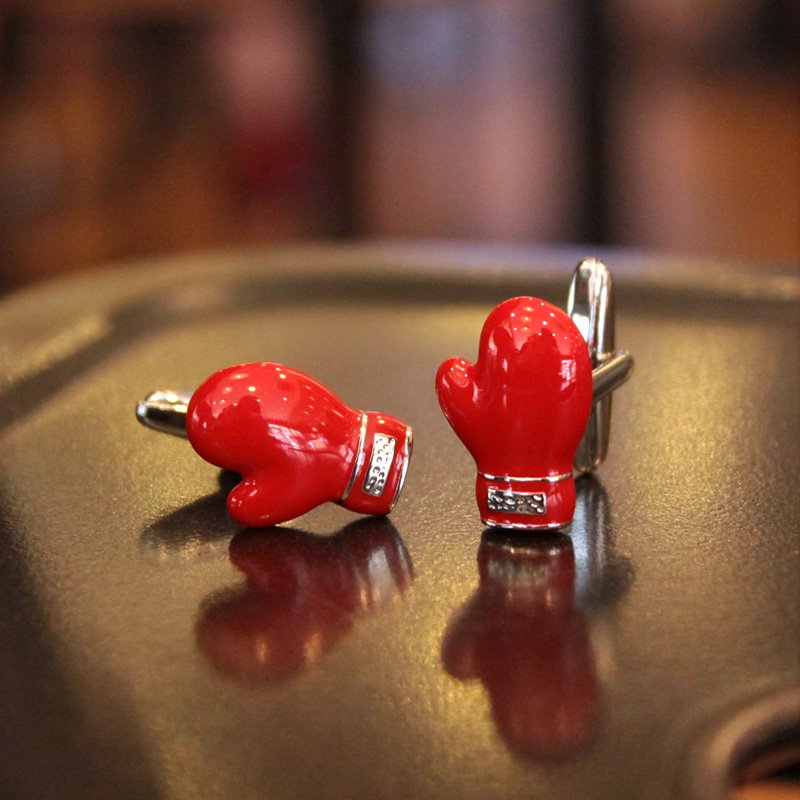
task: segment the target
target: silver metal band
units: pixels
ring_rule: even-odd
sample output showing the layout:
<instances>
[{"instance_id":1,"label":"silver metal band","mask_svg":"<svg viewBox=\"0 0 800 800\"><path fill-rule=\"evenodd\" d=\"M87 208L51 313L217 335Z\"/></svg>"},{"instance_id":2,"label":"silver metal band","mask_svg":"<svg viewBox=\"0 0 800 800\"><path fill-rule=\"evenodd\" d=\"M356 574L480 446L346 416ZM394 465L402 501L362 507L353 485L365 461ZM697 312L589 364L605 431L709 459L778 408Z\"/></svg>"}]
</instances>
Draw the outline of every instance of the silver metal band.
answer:
<instances>
[{"instance_id":1,"label":"silver metal band","mask_svg":"<svg viewBox=\"0 0 800 800\"><path fill-rule=\"evenodd\" d=\"M568 523L561 524L557 523L540 524L532 523L502 523L492 521L482 518L481 523L489 527L501 529L548 530L556 530L565 527Z\"/></svg>"},{"instance_id":2,"label":"silver metal band","mask_svg":"<svg viewBox=\"0 0 800 800\"><path fill-rule=\"evenodd\" d=\"M401 473L389 511L393 509L398 500L405 482L406 475L410 461L413 444L413 430L409 425L406 430L405 445L406 443L406 455L401 469Z\"/></svg>"},{"instance_id":3,"label":"silver metal band","mask_svg":"<svg viewBox=\"0 0 800 800\"><path fill-rule=\"evenodd\" d=\"M551 476L537 476L531 477L509 476L502 476L494 475L478 471L478 475L490 481L503 482L548 482L553 483L565 480L572 477L572 472Z\"/></svg>"},{"instance_id":4,"label":"silver metal band","mask_svg":"<svg viewBox=\"0 0 800 800\"><path fill-rule=\"evenodd\" d=\"M365 458L364 446L366 435L368 420L366 413L361 412L361 421L356 460L355 458L353 469L346 488L339 502L345 502L349 496L355 483L357 475L360 470Z\"/></svg>"}]
</instances>

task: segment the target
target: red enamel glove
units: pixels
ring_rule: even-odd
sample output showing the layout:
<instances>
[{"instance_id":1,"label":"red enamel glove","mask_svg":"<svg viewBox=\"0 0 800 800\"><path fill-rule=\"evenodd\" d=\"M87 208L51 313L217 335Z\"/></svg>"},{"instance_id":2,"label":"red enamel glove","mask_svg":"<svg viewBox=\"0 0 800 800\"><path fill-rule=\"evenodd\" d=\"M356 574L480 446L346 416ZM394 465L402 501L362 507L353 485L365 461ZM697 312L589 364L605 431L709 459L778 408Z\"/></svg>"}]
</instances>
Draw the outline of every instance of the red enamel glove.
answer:
<instances>
[{"instance_id":1,"label":"red enamel glove","mask_svg":"<svg viewBox=\"0 0 800 800\"><path fill-rule=\"evenodd\" d=\"M481 332L478 360L474 365L461 358L450 359L441 365L436 376L437 395L445 416L474 459L478 468L476 495L482 521L487 525L531 529L561 528L571 522L575 505L575 489L572 473L573 458L589 416L592 400L592 371L587 345L571 319L557 307L535 297L516 297L503 302L490 313Z\"/></svg>"},{"instance_id":2,"label":"red enamel glove","mask_svg":"<svg viewBox=\"0 0 800 800\"><path fill-rule=\"evenodd\" d=\"M294 369L276 363L251 363L226 368L212 375L194 392L188 407L186 429L191 444L201 457L219 467L241 473L243 480L228 494L228 511L240 524L256 527L275 525L301 515L325 501L334 501L355 512L367 514L386 514L391 510L401 490L411 451L411 427L389 415L352 409L317 381Z\"/></svg>"}]
</instances>

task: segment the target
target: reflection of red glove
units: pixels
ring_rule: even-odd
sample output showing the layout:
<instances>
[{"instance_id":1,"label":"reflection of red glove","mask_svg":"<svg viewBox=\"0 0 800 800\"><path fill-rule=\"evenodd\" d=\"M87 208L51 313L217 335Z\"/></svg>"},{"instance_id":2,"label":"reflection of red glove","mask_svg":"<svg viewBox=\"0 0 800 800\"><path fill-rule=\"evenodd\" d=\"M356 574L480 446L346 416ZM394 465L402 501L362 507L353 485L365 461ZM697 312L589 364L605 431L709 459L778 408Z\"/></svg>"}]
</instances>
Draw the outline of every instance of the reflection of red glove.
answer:
<instances>
[{"instance_id":1,"label":"reflection of red glove","mask_svg":"<svg viewBox=\"0 0 800 800\"><path fill-rule=\"evenodd\" d=\"M564 541L527 548L519 545L505 552L484 541L478 553L481 581L478 590L449 625L441 650L446 671L461 681L479 678L487 690L498 731L512 752L531 760L556 760L570 756L588 742L594 731L598 708L598 692L593 653L585 621L574 605L575 558L568 538Z\"/></svg>"},{"instance_id":2,"label":"reflection of red glove","mask_svg":"<svg viewBox=\"0 0 800 800\"><path fill-rule=\"evenodd\" d=\"M570 523L575 507L575 489L572 477L572 462L590 413L592 394L591 362L586 344L574 323L559 308L533 297L519 297L505 301L491 312L481 331L478 360L474 365L463 359L451 359L441 364L435 381L443 413L474 458L478 469L476 491L481 517L486 524L526 528L558 528Z\"/></svg>"},{"instance_id":3,"label":"reflection of red glove","mask_svg":"<svg viewBox=\"0 0 800 800\"><path fill-rule=\"evenodd\" d=\"M410 454L411 428L389 415L354 410L316 381L293 368L271 363L254 363L230 367L212 375L193 394L188 409L186 427L191 444L203 458L219 467L241 473L244 479L228 495L228 511L240 524L257 527L275 525L302 514L326 501L335 501L358 513L385 514L390 511L400 491Z\"/></svg>"},{"instance_id":4,"label":"reflection of red glove","mask_svg":"<svg viewBox=\"0 0 800 800\"><path fill-rule=\"evenodd\" d=\"M198 645L220 671L234 677L251 680L272 680L284 678L304 669L331 648L361 614L375 611L409 587L412 577L410 560L399 536L387 520L366 519L350 524L334 537L322 537L292 530L244 531L232 538L230 549L231 560L248 578L248 586L211 597L203 607L197 626Z\"/></svg>"}]
</instances>

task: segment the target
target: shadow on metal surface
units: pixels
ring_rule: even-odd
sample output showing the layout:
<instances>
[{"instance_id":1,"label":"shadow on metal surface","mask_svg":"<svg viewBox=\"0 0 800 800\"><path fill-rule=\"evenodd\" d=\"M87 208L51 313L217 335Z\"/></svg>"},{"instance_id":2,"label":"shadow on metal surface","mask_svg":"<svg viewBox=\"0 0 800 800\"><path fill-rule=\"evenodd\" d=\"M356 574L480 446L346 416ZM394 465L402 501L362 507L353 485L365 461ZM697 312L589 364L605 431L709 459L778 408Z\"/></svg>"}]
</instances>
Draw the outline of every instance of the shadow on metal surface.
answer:
<instances>
[{"instance_id":1,"label":"shadow on metal surface","mask_svg":"<svg viewBox=\"0 0 800 800\"><path fill-rule=\"evenodd\" d=\"M160 562L194 559L203 555L217 554L227 549L229 539L242 528L227 514L226 495L240 480L240 476L233 472L222 470L218 477L219 490L166 514L145 528L140 535L139 543L140 551L146 558Z\"/></svg>"},{"instance_id":2,"label":"shadow on metal surface","mask_svg":"<svg viewBox=\"0 0 800 800\"><path fill-rule=\"evenodd\" d=\"M0 750L0 796L4 798L80 798L113 796L120 799L153 800L163 795L146 737L125 686L112 671L90 658L79 669L91 675L93 692L91 700L86 699L86 683L75 676L76 665L68 663L53 631L54 609L46 606L44 594L33 591L38 584L32 573L31 555L22 539L4 486L0 486L0 539L6 546L0 549L0 667L0 734L3 744Z\"/></svg>"}]
</instances>

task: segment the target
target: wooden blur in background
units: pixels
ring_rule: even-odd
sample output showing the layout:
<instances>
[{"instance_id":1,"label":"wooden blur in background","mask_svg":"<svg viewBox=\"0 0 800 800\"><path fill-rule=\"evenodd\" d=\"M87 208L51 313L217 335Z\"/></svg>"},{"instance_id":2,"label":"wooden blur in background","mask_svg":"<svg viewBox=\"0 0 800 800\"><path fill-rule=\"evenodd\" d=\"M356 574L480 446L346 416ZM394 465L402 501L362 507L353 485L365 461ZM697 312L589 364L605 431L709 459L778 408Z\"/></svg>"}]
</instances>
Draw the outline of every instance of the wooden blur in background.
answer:
<instances>
[{"instance_id":1,"label":"wooden blur in background","mask_svg":"<svg viewBox=\"0 0 800 800\"><path fill-rule=\"evenodd\" d=\"M797 86L797 6L789 0L713 0L699 8L686 0L465 1L296 3L289 0L183 3L173 0L124 0L114 3L37 1L5 4L0 11L0 288L6 289L70 270L151 254L312 238L378 236L607 244L753 261L797 261L800 248L800 116Z\"/></svg>"}]
</instances>

